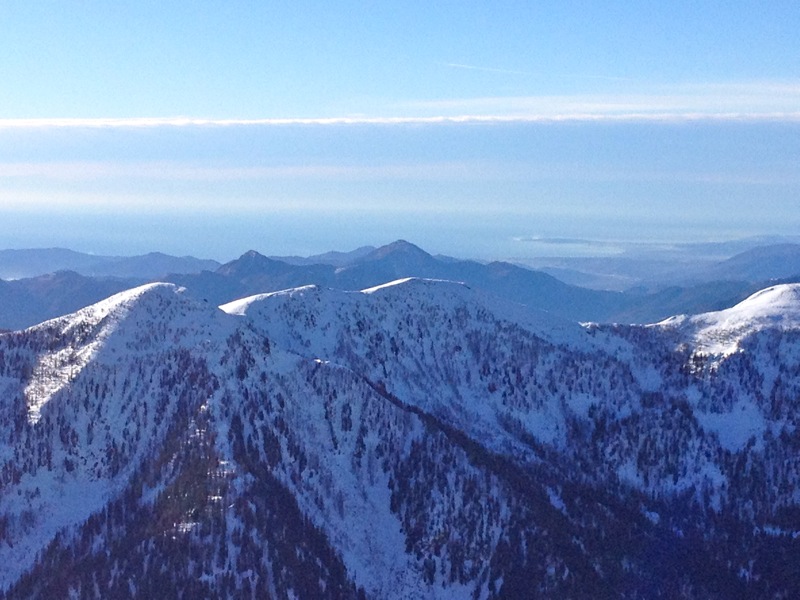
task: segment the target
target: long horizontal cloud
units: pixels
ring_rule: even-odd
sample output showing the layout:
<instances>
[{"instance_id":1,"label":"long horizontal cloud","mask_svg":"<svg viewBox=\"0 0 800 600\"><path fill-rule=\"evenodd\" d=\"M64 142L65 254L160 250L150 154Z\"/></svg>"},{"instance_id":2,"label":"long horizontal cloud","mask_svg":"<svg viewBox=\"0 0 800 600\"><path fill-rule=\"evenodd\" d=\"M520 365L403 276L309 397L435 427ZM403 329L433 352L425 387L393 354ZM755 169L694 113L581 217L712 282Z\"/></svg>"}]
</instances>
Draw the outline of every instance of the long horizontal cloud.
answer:
<instances>
[{"instance_id":1,"label":"long horizontal cloud","mask_svg":"<svg viewBox=\"0 0 800 600\"><path fill-rule=\"evenodd\" d=\"M708 112L624 112L612 113L592 112L591 107L586 106L584 111L569 112L556 114L531 114L497 115L466 114L449 116L383 117L284 118L266 119L213 119L174 117L146 118L58 118L0 119L0 129L69 128L129 128L231 126L337 125L380 125L470 123L626 122L660 122L671 123L698 121L727 121L744 122L749 121L800 122L800 111L748 112L744 111ZM625 106L617 106L621 112Z\"/></svg>"},{"instance_id":2,"label":"long horizontal cloud","mask_svg":"<svg viewBox=\"0 0 800 600\"><path fill-rule=\"evenodd\" d=\"M454 123L593 122L678 122L702 120L715 121L800 121L800 82L765 81L755 82L653 86L646 89L630 89L618 92L547 96L508 96L420 100L397 103L387 109L394 114L389 116L358 116L239 119L180 116L173 117L95 118L56 118L0 119L0 129L19 128L140 128L163 127L324 125L388 125Z\"/></svg>"}]
</instances>

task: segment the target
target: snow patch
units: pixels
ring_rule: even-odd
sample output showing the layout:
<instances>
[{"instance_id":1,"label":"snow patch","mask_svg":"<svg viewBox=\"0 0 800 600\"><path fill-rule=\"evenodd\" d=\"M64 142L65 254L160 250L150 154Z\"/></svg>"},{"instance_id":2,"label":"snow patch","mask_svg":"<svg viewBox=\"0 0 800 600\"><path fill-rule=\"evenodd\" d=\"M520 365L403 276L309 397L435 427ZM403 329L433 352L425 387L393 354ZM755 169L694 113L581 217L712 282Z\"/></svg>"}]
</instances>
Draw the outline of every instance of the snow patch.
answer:
<instances>
[{"instance_id":1,"label":"snow patch","mask_svg":"<svg viewBox=\"0 0 800 600\"><path fill-rule=\"evenodd\" d=\"M383 290L406 284L410 282L423 282L438 283L453 284L466 287L464 283L438 279L431 279L410 277L395 280L369 288L361 290L361 293L370 294Z\"/></svg>"},{"instance_id":2,"label":"snow patch","mask_svg":"<svg viewBox=\"0 0 800 600\"><path fill-rule=\"evenodd\" d=\"M716 433L722 446L728 450L733 451L741 450L752 437L758 442L762 439L766 429L766 422L761 412L753 402L745 400L741 400L733 406L731 411L723 413L716 413L695 411L695 416L703 429Z\"/></svg>"}]
</instances>

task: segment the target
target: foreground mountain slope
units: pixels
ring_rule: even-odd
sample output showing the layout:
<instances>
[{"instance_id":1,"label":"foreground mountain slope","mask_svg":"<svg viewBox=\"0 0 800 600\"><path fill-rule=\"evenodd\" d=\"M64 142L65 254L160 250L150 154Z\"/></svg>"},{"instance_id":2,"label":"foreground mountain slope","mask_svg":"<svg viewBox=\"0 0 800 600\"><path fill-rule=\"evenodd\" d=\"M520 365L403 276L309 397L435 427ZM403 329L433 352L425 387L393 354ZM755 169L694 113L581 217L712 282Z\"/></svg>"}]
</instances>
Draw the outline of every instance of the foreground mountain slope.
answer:
<instances>
[{"instance_id":1,"label":"foreground mountain slope","mask_svg":"<svg viewBox=\"0 0 800 600\"><path fill-rule=\"evenodd\" d=\"M123 293L69 316L47 322L29 330L0 338L4 388L0 410L2 417L3 496L2 507L7 543L0 546L0 559L16 568L6 569L3 577L13 577L33 561L35 552L61 528L89 517L128 483L131 474L147 456L147 448L164 437L176 410L175 400L154 375L168 373L191 361L185 349L193 346L206 328L196 313L184 314L191 304L173 302L173 289L163 285L153 285ZM184 316L192 325L179 323ZM146 380L138 375L144 372L150 373ZM190 330L192 340L185 340Z\"/></svg>"},{"instance_id":2,"label":"foreground mountain slope","mask_svg":"<svg viewBox=\"0 0 800 600\"><path fill-rule=\"evenodd\" d=\"M547 367L557 364L564 353L556 344L571 343L577 347L590 342L589 336L576 324L477 293L462 284L436 280L407 279L359 292L346 292L310 286L251 298L225 305L221 309L232 314L248 315L265 336L301 355L340 364L366 376L375 384L430 414L448 418L461 415L450 424L465 432L474 427L483 429L472 436L478 439L489 440L502 430L497 421L516 419L517 407L530 419L541 418L542 436L557 436L549 427L560 427L561 409L547 405L537 417L531 416L533 406L542 404L531 389L504 385L501 380L535 381L544 386L535 358L546 355ZM523 342L528 342L526 365L518 365L513 356ZM492 406L502 394L506 407L498 415ZM505 365L523 369L513 374L496 372Z\"/></svg>"},{"instance_id":3,"label":"foreground mountain slope","mask_svg":"<svg viewBox=\"0 0 800 600\"><path fill-rule=\"evenodd\" d=\"M800 468L796 424L800 383L800 334L796 324L797 287L780 285L723 314L675 319L649 327L581 326L484 295L459 283L411 279L354 293L309 286L250 298L216 309L171 285L159 284L128 291L78 313L0 338L0 559L14 567L0 573L6 597L371 597L375 598L528 597L720 598L793 596L799 594L797 493ZM706 342L724 337L731 342L720 351Z\"/></svg>"},{"instance_id":4,"label":"foreground mountain slope","mask_svg":"<svg viewBox=\"0 0 800 600\"><path fill-rule=\"evenodd\" d=\"M26 389L7 416L21 432L6 441L19 457L6 465L5 500L25 496L32 504L4 506L6 552L21 569L39 564L9 592L11 597L53 596L70 589L89 595L201 593L222 596L257 594L344 597L363 589L377 597L443 597L497 586L509 565L480 561L500 543L509 518L520 519L530 510L528 501L484 465L481 452L429 420L402 407L353 372L277 351L246 327L232 329L231 320L185 301L174 287L153 286L122 295L71 317L11 337L8 348L31 347L43 387ZM442 534L457 536L459 552L453 557L430 554L433 533L448 548ZM91 396L101 367L112 368L118 387ZM416 533L411 525L427 507L442 520L430 531ZM32 339L51 333L70 348L40 348ZM440 490L435 498L413 492L425 480L425 489ZM62 497L69 497L57 519L49 515ZM490 506L495 502L518 504L520 510ZM16 570L5 574L7 586L19 575ZM192 345L203 349L199 356L185 350ZM26 447L42 448L28 458ZM103 462L97 449L104 449L109 461ZM46 546L41 559L33 553Z\"/></svg>"}]
</instances>

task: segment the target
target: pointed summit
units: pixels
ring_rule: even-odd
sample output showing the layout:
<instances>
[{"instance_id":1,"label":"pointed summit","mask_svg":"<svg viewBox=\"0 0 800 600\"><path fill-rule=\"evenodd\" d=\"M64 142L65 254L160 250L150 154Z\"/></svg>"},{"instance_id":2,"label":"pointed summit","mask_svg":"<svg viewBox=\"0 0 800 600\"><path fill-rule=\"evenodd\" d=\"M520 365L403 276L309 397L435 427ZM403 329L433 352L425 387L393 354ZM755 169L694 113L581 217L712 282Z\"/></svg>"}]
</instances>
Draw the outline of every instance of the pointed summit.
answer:
<instances>
[{"instance_id":1,"label":"pointed summit","mask_svg":"<svg viewBox=\"0 0 800 600\"><path fill-rule=\"evenodd\" d=\"M267 257L251 249L239 258L220 267L216 273L233 281L244 293L240 297L297 287L314 283L325 285L329 284L335 269L330 265L315 264L309 265L294 265ZM236 297L227 299L228 302Z\"/></svg>"},{"instance_id":2,"label":"pointed summit","mask_svg":"<svg viewBox=\"0 0 800 600\"><path fill-rule=\"evenodd\" d=\"M404 240L398 240L390 244L377 248L358 261L337 271L337 277L339 285L344 288L357 290L366 288L403 278L412 277L435 278L448 279L442 275L442 264L435 258L417 246Z\"/></svg>"},{"instance_id":3,"label":"pointed summit","mask_svg":"<svg viewBox=\"0 0 800 600\"><path fill-rule=\"evenodd\" d=\"M364 261L371 261L380 260L388 258L397 259L420 261L428 262L434 260L432 256L417 246L407 241L401 239L375 249L363 258Z\"/></svg>"},{"instance_id":4,"label":"pointed summit","mask_svg":"<svg viewBox=\"0 0 800 600\"><path fill-rule=\"evenodd\" d=\"M284 264L267 257L254 250L249 250L238 258L219 267L216 273L229 276L235 276L240 278L263 274L274 270L278 266Z\"/></svg>"}]
</instances>

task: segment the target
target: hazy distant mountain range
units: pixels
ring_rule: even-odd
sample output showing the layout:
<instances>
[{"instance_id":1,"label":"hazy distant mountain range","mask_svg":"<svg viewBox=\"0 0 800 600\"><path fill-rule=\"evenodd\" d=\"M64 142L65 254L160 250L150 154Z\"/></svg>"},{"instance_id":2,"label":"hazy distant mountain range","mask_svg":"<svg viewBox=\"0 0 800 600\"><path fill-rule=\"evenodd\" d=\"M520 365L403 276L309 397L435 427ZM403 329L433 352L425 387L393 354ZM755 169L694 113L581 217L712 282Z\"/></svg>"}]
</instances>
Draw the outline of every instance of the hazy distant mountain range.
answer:
<instances>
[{"instance_id":1,"label":"hazy distant mountain range","mask_svg":"<svg viewBox=\"0 0 800 600\"><path fill-rule=\"evenodd\" d=\"M191 257L176 257L157 252L150 253L141 256L125 257L103 256L93 255L60 248L42 249L0 250L0 279L13 279L28 278L67 270L88 276L106 276L150 279L157 278L172 273L198 272L204 270L213 270L219 267L219 262Z\"/></svg>"},{"instance_id":2,"label":"hazy distant mountain range","mask_svg":"<svg viewBox=\"0 0 800 600\"><path fill-rule=\"evenodd\" d=\"M366 246L351 252L332 252L303 259L298 257L270 258L252 250L225 264L188 257L173 257L156 253L135 257L97 257L60 249L0 251L0 274L48 273L44 275L0 282L0 328L18 329L73 311L114 293L150 281L166 281L185 287L191 296L216 306L246 296L312 284L344 290L360 290L402 277L419 277L457 281L496 296L577 321L640 323L654 322L675 314L704 312L728 307L771 283L795 281L800 273L800 244L781 244L750 249L729 259L684 270L682 285L639 287L624 291L599 290L566 283L549 274L505 262L479 262L431 255L411 243L402 240L377 248Z\"/></svg>"},{"instance_id":3,"label":"hazy distant mountain range","mask_svg":"<svg viewBox=\"0 0 800 600\"><path fill-rule=\"evenodd\" d=\"M779 238L754 238L735 242L678 245L660 248L656 245L618 249L618 253L606 256L576 257L544 257L520 261L526 266L549 273L567 283L591 288L622 291L638 287L654 291L669 286L685 286L719 280L758 282L795 277L800 273L800 244L795 237L792 242Z\"/></svg>"}]
</instances>

